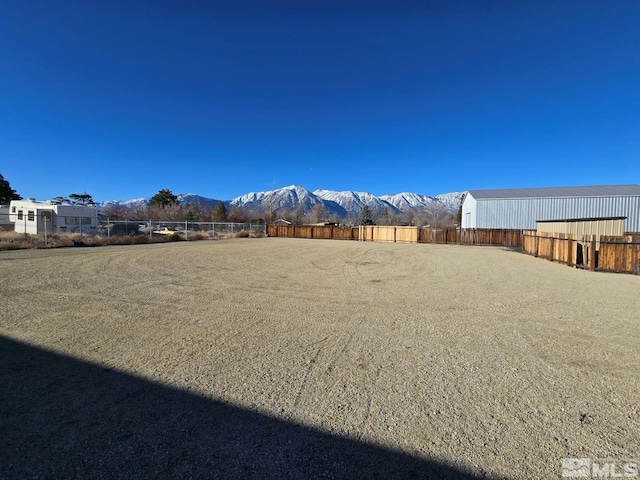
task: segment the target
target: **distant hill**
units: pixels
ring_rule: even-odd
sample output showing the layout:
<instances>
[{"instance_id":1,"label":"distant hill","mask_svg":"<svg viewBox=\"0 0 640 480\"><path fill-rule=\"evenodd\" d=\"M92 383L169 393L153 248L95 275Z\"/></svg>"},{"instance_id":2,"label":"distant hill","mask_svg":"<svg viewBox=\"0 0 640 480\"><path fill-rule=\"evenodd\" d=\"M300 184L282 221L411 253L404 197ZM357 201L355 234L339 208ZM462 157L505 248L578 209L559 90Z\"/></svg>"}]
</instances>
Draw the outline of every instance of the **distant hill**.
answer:
<instances>
[{"instance_id":1,"label":"distant hill","mask_svg":"<svg viewBox=\"0 0 640 480\"><path fill-rule=\"evenodd\" d=\"M418 211L438 206L448 213L455 213L458 209L462 192L454 192L431 196L407 192L389 195L377 196L367 192L319 190L311 192L301 186L292 185L269 191L251 192L224 202L229 208L234 206L243 208L248 211L264 211L268 210L282 212L301 211L305 214L310 213L315 206L320 205L324 207L328 214L340 218L357 217L365 204L374 211L381 212L386 209L393 214L399 214L411 211ZM194 194L176 194L181 204L194 204L213 207L219 200L204 197ZM124 201L107 201L98 203L98 209L103 209L113 205L118 205L128 208L135 208L144 206L150 198L138 198Z\"/></svg>"}]
</instances>

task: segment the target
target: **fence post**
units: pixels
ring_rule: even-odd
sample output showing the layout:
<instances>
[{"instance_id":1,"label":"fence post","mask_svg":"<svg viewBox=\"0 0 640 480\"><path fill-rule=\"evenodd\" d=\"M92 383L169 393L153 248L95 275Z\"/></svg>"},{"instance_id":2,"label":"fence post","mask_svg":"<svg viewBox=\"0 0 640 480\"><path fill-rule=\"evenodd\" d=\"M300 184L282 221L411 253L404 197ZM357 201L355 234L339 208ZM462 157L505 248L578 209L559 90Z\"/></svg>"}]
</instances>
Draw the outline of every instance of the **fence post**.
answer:
<instances>
[{"instance_id":1,"label":"fence post","mask_svg":"<svg viewBox=\"0 0 640 480\"><path fill-rule=\"evenodd\" d=\"M589 244L589 268L592 272L596 270L596 245L595 236L591 234L590 238L591 237Z\"/></svg>"}]
</instances>

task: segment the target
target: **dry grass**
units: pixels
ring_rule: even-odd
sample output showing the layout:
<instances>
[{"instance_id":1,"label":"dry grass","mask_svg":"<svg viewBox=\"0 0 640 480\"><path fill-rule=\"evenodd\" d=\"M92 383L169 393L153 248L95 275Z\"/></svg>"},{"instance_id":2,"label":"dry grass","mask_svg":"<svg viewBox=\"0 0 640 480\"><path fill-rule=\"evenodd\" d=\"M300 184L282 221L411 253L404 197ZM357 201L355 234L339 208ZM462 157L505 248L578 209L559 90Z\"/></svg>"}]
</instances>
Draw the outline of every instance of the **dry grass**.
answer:
<instances>
[{"instance_id":1,"label":"dry grass","mask_svg":"<svg viewBox=\"0 0 640 480\"><path fill-rule=\"evenodd\" d=\"M163 476L346 478L360 474L381 478L412 476L387 454L395 451L423 461L412 474L428 478L426 465L447 465L446 473L432 478L461 478L464 471L476 478L559 478L562 457L635 458L640 454L639 277L586 272L498 248L433 245L408 245L320 240L264 239L0 253L0 334L14 342L61 356L42 360L42 376L29 382L38 355L13 348L6 358L2 392L11 406L1 417L0 477L126 477L128 468ZM67 378L66 368L84 373Z\"/></svg>"},{"instance_id":2,"label":"dry grass","mask_svg":"<svg viewBox=\"0 0 640 480\"><path fill-rule=\"evenodd\" d=\"M186 240L191 241L234 238L260 238L264 236L263 232L255 231L250 232L246 231L217 233L213 236L208 232L183 232L172 235L152 235L144 234L129 236L116 236L86 235L74 233L58 234L48 234L46 241L44 235L21 234L13 231L5 232L0 232L0 250L36 249L70 247L92 247L112 245L135 245L153 243L166 243Z\"/></svg>"}]
</instances>

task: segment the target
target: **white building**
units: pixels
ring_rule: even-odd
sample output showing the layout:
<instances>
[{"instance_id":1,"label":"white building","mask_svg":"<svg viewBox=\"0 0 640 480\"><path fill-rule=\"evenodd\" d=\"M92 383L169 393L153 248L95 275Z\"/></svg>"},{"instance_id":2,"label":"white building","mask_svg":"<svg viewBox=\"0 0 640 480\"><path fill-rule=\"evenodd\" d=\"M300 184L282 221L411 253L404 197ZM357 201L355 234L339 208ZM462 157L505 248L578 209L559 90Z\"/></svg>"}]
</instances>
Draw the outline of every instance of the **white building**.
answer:
<instances>
[{"instance_id":1,"label":"white building","mask_svg":"<svg viewBox=\"0 0 640 480\"><path fill-rule=\"evenodd\" d=\"M10 204L9 219L15 224L14 231L21 233L35 234L46 233L62 233L66 232L96 234L98 223L97 210L96 206L89 206L61 204L50 202L39 202L32 198L22 200L12 200Z\"/></svg>"},{"instance_id":2,"label":"white building","mask_svg":"<svg viewBox=\"0 0 640 480\"><path fill-rule=\"evenodd\" d=\"M625 232L640 232L640 184L628 185L571 187L527 188L517 189L470 190L464 194L462 206L462 228L495 229L525 229L536 230L536 221L544 221L587 218L592 219L611 217L625 217Z\"/></svg>"}]
</instances>

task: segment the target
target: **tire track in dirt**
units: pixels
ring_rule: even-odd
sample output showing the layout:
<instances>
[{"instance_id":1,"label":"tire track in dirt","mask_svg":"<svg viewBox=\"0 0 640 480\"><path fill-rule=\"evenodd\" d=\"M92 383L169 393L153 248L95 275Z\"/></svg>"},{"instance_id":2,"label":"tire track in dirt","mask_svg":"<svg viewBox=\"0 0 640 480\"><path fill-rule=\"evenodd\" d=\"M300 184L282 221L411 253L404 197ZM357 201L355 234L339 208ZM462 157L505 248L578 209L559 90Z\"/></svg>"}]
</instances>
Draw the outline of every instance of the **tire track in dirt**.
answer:
<instances>
[{"instance_id":1,"label":"tire track in dirt","mask_svg":"<svg viewBox=\"0 0 640 480\"><path fill-rule=\"evenodd\" d=\"M7 337L124 372L309 427L457 465L493 478L552 478L559 474L560 457L626 457L640 448L640 406L638 402L638 277L582 272L494 247L380 244L321 240L266 239L258 241L200 242L138 247L107 247L99 256L94 249L77 249L64 252L1 253L4 282L0 282L0 332ZM256 440L266 445L272 441L270 431Z\"/></svg>"}]
</instances>

